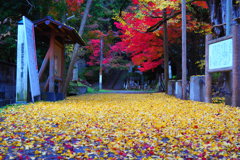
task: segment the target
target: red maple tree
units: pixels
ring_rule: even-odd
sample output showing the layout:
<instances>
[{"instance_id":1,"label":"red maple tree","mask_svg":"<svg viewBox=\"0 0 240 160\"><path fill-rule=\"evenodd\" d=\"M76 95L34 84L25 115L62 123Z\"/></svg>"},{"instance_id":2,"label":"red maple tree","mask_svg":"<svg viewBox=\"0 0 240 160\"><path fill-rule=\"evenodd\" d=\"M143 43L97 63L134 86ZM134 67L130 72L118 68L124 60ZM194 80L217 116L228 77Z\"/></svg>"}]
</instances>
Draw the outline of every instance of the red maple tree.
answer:
<instances>
[{"instance_id":1,"label":"red maple tree","mask_svg":"<svg viewBox=\"0 0 240 160\"><path fill-rule=\"evenodd\" d=\"M124 52L130 55L133 63L138 66L138 69L143 72L154 69L163 63L163 29L160 25L164 22L163 9L167 9L166 10L167 17L171 17L168 20L168 35L169 43L181 43L181 21L180 0L173 0L165 1L165 7L159 6L162 3L155 1L132 0L133 5L128 7L127 10L120 14L122 16L117 18L116 27L120 30L120 34L121 42L116 43L112 48L112 51L117 52ZM192 14L187 14L188 26L188 31L199 31L203 32L210 29L209 25L203 22L199 22ZM187 6L190 11L192 6L197 6L206 9L207 5L205 1L199 1L192 3ZM153 32L147 32L149 28L154 27L152 26L156 26Z\"/></svg>"},{"instance_id":2,"label":"red maple tree","mask_svg":"<svg viewBox=\"0 0 240 160\"><path fill-rule=\"evenodd\" d=\"M100 45L101 37L103 40L103 54L104 59L103 60L103 64L111 63L109 62L112 60L113 56L112 56L110 48L111 48L113 39L115 38L113 34L114 33L110 31L106 34L105 34L98 30L93 30L95 31L90 31L88 34L88 36L90 39L87 46L86 47L88 50L90 54L89 57L89 61L86 63L90 66L92 66L99 65L100 53Z\"/></svg>"}]
</instances>

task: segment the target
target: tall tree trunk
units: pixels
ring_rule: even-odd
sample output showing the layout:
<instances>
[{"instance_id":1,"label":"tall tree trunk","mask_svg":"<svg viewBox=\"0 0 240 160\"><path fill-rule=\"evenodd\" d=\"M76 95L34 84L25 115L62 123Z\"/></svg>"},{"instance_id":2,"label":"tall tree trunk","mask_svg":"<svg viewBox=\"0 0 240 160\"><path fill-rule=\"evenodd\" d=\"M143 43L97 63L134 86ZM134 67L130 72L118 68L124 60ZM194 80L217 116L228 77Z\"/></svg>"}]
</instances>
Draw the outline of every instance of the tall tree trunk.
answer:
<instances>
[{"instance_id":1,"label":"tall tree trunk","mask_svg":"<svg viewBox=\"0 0 240 160\"><path fill-rule=\"evenodd\" d=\"M187 99L186 89L187 85L187 64L186 60L187 58L186 41L186 0L182 0L182 99Z\"/></svg>"},{"instance_id":2,"label":"tall tree trunk","mask_svg":"<svg viewBox=\"0 0 240 160\"><path fill-rule=\"evenodd\" d=\"M231 29L232 15L232 0L227 0L226 9L226 34L227 36L231 34Z\"/></svg>"},{"instance_id":3,"label":"tall tree trunk","mask_svg":"<svg viewBox=\"0 0 240 160\"><path fill-rule=\"evenodd\" d=\"M62 91L66 96L68 86L70 81L72 78L73 71L75 62L76 62L78 54L78 51L80 46L79 44L75 44L71 59L67 74L64 84L63 89L62 87ZM86 22L88 14L90 10L91 5L93 0L88 0L87 3L84 13L83 18L82 18L79 30L78 34L79 33L81 36L83 33Z\"/></svg>"},{"instance_id":4,"label":"tall tree trunk","mask_svg":"<svg viewBox=\"0 0 240 160\"><path fill-rule=\"evenodd\" d=\"M166 94L168 92L168 88L169 72L169 62L168 47L168 34L167 25L167 21L165 21L164 24L164 76L165 90ZM164 9L164 18L166 18L166 9Z\"/></svg>"},{"instance_id":5,"label":"tall tree trunk","mask_svg":"<svg viewBox=\"0 0 240 160\"><path fill-rule=\"evenodd\" d=\"M212 25L215 26L213 30L216 35L220 37L225 35L225 30L226 26L222 24L226 24L226 4L226 0L211 0L207 1L209 7L211 20ZM238 2L238 0L232 0L233 7L232 8L232 20L233 18L232 24L236 24L237 23L236 18L239 18L240 16L240 4L236 2Z\"/></svg>"}]
</instances>

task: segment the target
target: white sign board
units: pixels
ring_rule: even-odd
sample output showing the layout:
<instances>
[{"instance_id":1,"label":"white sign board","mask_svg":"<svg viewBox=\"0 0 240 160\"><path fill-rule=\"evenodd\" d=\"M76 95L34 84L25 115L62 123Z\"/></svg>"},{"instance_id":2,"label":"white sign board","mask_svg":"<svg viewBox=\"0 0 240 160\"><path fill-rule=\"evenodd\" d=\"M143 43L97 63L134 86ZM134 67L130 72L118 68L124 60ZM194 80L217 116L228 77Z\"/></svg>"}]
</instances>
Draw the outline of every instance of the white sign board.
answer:
<instances>
[{"instance_id":1,"label":"white sign board","mask_svg":"<svg viewBox=\"0 0 240 160\"><path fill-rule=\"evenodd\" d=\"M21 103L27 102L27 92L28 94L27 87L28 81L27 74L28 76L27 67L27 59L26 55L24 51L25 49L23 29L23 24L19 24L18 27L18 31L17 48L17 72L16 89L16 102Z\"/></svg>"},{"instance_id":2,"label":"white sign board","mask_svg":"<svg viewBox=\"0 0 240 160\"><path fill-rule=\"evenodd\" d=\"M232 67L233 63L233 44L232 39L229 39L215 43L209 45L209 70L212 70L226 68Z\"/></svg>"},{"instance_id":3,"label":"white sign board","mask_svg":"<svg viewBox=\"0 0 240 160\"><path fill-rule=\"evenodd\" d=\"M34 24L29 20L25 17L23 15L23 23L21 27L20 27L22 31L18 36L21 37L23 37L23 41L22 45L24 46L21 46L23 49L24 50L22 54L23 54L24 59L22 63L23 64L27 66L30 83L30 85L32 100L34 103L34 97L36 96L40 96L40 89L38 72L37 63L36 52L35 41L34 28ZM24 81L20 82L18 82L19 84L20 85L24 84L22 85L24 86L18 86L17 84L17 89L18 87L20 88L27 85L27 80L19 78ZM19 101L17 98L16 101ZM19 94L21 93L17 93L17 95ZM27 87L26 89L23 90L27 90ZM28 73L23 73L26 74ZM18 76L17 79L18 81ZM18 88L17 91L19 90Z\"/></svg>"}]
</instances>

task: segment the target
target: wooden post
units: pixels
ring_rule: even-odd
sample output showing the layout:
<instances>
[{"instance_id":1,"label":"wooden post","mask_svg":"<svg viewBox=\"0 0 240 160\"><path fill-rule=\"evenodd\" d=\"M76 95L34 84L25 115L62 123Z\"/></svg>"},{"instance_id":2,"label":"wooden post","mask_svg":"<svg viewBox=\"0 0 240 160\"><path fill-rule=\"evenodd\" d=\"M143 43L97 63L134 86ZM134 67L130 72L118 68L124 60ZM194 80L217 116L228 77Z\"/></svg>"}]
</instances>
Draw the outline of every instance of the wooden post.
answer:
<instances>
[{"instance_id":1,"label":"wooden post","mask_svg":"<svg viewBox=\"0 0 240 160\"><path fill-rule=\"evenodd\" d=\"M239 97L240 91L240 82L239 84L240 76L240 45L240 26L238 25L236 25L232 27L233 41L233 59L232 82L232 106L240 106L240 101Z\"/></svg>"},{"instance_id":2,"label":"wooden post","mask_svg":"<svg viewBox=\"0 0 240 160\"><path fill-rule=\"evenodd\" d=\"M232 79L232 69L231 71L223 72L223 74L225 78L225 93L226 91L225 98L225 104L228 105L232 105L232 90L235 89L231 87L233 86L232 84L233 80Z\"/></svg>"},{"instance_id":3,"label":"wooden post","mask_svg":"<svg viewBox=\"0 0 240 160\"><path fill-rule=\"evenodd\" d=\"M208 70L209 68L209 52L208 41L212 39L212 35L207 35L205 41L205 55L206 53L205 61L206 65L205 63L205 79L206 93L205 102L211 103L212 101L212 93L211 89L212 83L212 77Z\"/></svg>"},{"instance_id":4,"label":"wooden post","mask_svg":"<svg viewBox=\"0 0 240 160\"><path fill-rule=\"evenodd\" d=\"M228 93L226 96L225 94L225 104L229 105L233 105L232 103L233 101L232 102L233 97L232 99L232 94L231 92L234 90L232 82L233 82L232 78L231 78L233 74L233 72L225 72L224 74L226 81L225 80L226 86L225 88L227 92ZM232 15L232 0L226 0L226 36L227 36L231 35L231 31ZM230 93L230 95L228 95L228 94Z\"/></svg>"},{"instance_id":5,"label":"wooden post","mask_svg":"<svg viewBox=\"0 0 240 160\"><path fill-rule=\"evenodd\" d=\"M103 89L102 88L102 68L103 54L103 37L101 37L100 44L100 63L99 78L99 90Z\"/></svg>"},{"instance_id":6,"label":"wooden post","mask_svg":"<svg viewBox=\"0 0 240 160\"><path fill-rule=\"evenodd\" d=\"M39 73L39 81L41 79L46 68L49 60L50 54L52 51L51 43L49 47L49 48L42 63Z\"/></svg>"},{"instance_id":7,"label":"wooden post","mask_svg":"<svg viewBox=\"0 0 240 160\"><path fill-rule=\"evenodd\" d=\"M164 42L164 70L165 86L165 91L167 94L168 90L168 86L169 74L169 66L168 61L169 63L168 47L168 34L167 25L167 21L164 21L164 38L163 36ZM166 17L166 9L164 9L164 20Z\"/></svg>"},{"instance_id":8,"label":"wooden post","mask_svg":"<svg viewBox=\"0 0 240 160\"><path fill-rule=\"evenodd\" d=\"M187 57L186 42L186 0L182 0L182 99L187 99L186 89L187 87L187 65L186 61Z\"/></svg>"},{"instance_id":9,"label":"wooden post","mask_svg":"<svg viewBox=\"0 0 240 160\"><path fill-rule=\"evenodd\" d=\"M55 68L54 61L54 54L55 38L55 33L53 32L51 33L50 42L50 46L52 47L51 51L53 52L50 53L50 57L48 58L50 58L49 73L49 92L54 92L54 66Z\"/></svg>"},{"instance_id":10,"label":"wooden post","mask_svg":"<svg viewBox=\"0 0 240 160\"><path fill-rule=\"evenodd\" d=\"M65 62L64 49L65 47L63 43L62 53L61 56L62 54L61 63L61 68L62 66L61 70L61 74L62 82L61 80L58 92L60 93L62 91L63 85L63 81L64 77L63 79L64 75Z\"/></svg>"}]
</instances>

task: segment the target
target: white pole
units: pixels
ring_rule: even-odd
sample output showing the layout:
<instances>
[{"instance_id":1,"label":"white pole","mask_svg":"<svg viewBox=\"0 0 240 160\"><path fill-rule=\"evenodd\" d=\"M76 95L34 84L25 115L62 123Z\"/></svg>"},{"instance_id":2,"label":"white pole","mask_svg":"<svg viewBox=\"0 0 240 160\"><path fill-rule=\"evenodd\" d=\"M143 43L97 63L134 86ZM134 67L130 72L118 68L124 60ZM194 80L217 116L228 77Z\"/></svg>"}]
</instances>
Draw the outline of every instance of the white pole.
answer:
<instances>
[{"instance_id":1,"label":"white pole","mask_svg":"<svg viewBox=\"0 0 240 160\"><path fill-rule=\"evenodd\" d=\"M103 89L102 88L102 67L103 53L103 37L101 37L100 44L100 64L99 79L99 90Z\"/></svg>"}]
</instances>

